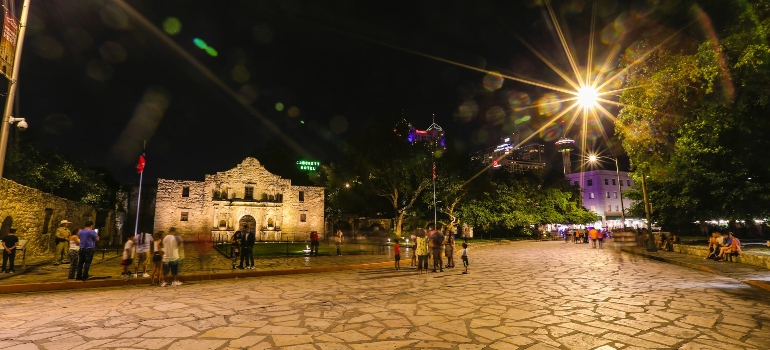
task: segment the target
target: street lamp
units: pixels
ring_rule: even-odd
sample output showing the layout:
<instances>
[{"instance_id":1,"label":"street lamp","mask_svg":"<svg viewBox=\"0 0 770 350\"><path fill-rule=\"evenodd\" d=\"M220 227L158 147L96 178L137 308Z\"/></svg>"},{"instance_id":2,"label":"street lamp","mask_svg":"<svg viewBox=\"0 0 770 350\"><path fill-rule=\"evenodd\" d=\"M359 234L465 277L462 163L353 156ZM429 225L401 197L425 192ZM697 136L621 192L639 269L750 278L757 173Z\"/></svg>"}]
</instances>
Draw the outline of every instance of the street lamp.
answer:
<instances>
[{"instance_id":1,"label":"street lamp","mask_svg":"<svg viewBox=\"0 0 770 350\"><path fill-rule=\"evenodd\" d=\"M2 177L10 127L15 123L20 130L26 130L27 124L24 118L14 118L12 115L13 104L16 94L20 62L25 33L26 31L29 6L30 0L24 0L19 26L19 31L17 37L10 82L8 88L3 116L0 120L0 182Z\"/></svg>"},{"instance_id":2,"label":"street lamp","mask_svg":"<svg viewBox=\"0 0 770 350\"><path fill-rule=\"evenodd\" d=\"M626 229L625 211L622 192L621 191L621 182L619 174L619 169L618 162L617 158L605 156L589 155L588 159L590 163L596 164L600 158L608 159L613 160L616 166L616 175L618 188L618 192L620 196L621 213L621 217L623 228L624 233ZM645 196L645 203L646 201L646 194ZM648 219L649 222L649 216Z\"/></svg>"}]
</instances>

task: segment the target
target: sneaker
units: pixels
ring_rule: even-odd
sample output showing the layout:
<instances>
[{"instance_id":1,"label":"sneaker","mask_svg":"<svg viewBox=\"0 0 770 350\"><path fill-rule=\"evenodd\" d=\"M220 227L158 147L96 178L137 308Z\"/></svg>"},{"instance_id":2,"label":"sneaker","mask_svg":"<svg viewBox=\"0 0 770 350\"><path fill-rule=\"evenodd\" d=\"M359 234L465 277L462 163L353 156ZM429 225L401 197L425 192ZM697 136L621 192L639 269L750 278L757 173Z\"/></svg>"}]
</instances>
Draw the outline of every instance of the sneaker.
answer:
<instances>
[{"instance_id":1,"label":"sneaker","mask_svg":"<svg viewBox=\"0 0 770 350\"><path fill-rule=\"evenodd\" d=\"M468 274L468 272L463 271L462 274Z\"/></svg>"},{"instance_id":2,"label":"sneaker","mask_svg":"<svg viewBox=\"0 0 770 350\"><path fill-rule=\"evenodd\" d=\"M167 285L167 284L168 283L164 282L159 286L164 287L168 286Z\"/></svg>"},{"instance_id":3,"label":"sneaker","mask_svg":"<svg viewBox=\"0 0 770 350\"><path fill-rule=\"evenodd\" d=\"M144 273L143 272L142 277L146 278L151 276L150 275L146 273Z\"/></svg>"},{"instance_id":4,"label":"sneaker","mask_svg":"<svg viewBox=\"0 0 770 350\"><path fill-rule=\"evenodd\" d=\"M133 274L132 276L133 278L137 278L138 276L138 274Z\"/></svg>"},{"instance_id":5,"label":"sneaker","mask_svg":"<svg viewBox=\"0 0 770 350\"><path fill-rule=\"evenodd\" d=\"M175 286L179 286L183 284L183 283L179 281L175 281L170 285Z\"/></svg>"}]
</instances>

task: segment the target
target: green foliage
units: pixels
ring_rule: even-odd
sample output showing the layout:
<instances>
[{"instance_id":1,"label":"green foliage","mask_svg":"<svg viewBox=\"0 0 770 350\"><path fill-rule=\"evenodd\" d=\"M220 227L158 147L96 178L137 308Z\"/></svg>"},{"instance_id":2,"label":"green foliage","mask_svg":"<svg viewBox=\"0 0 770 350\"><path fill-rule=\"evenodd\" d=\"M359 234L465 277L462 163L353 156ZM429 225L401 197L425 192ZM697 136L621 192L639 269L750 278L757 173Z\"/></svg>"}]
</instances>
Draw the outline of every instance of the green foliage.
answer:
<instances>
[{"instance_id":1,"label":"green foliage","mask_svg":"<svg viewBox=\"0 0 770 350\"><path fill-rule=\"evenodd\" d=\"M41 152L29 141L23 141L10 147L7 157L6 168L4 175L9 179L26 186L38 189L57 196L75 201L93 205L100 208L113 208L116 200L115 194L119 186L106 169L94 168L87 168L81 163L66 158L51 151Z\"/></svg>"},{"instance_id":2,"label":"green foliage","mask_svg":"<svg viewBox=\"0 0 770 350\"><path fill-rule=\"evenodd\" d=\"M624 91L619 101L629 106L620 111L616 130L636 170L645 172L649 199L653 206L653 220L666 225L675 225L707 219L748 219L768 216L770 208L770 154L766 151L770 145L770 121L767 117L770 97L770 53L766 41L770 20L767 0L735 7L740 12L724 31L717 46L713 40L680 39L675 45L665 45L639 64L631 67L628 73L627 87L640 87ZM638 214L644 211L641 205L632 209ZM641 193L631 194L641 199ZM624 63L630 65L630 59Z\"/></svg>"},{"instance_id":3,"label":"green foliage","mask_svg":"<svg viewBox=\"0 0 770 350\"><path fill-rule=\"evenodd\" d=\"M509 174L490 174L477 180L486 182L469 195L469 199L462 204L460 209L462 220L474 226L486 230L521 230L530 226L552 223L573 224L593 222L599 219L596 215L582 207L578 190L570 185L566 179L543 179L535 177L514 176Z\"/></svg>"}]
</instances>

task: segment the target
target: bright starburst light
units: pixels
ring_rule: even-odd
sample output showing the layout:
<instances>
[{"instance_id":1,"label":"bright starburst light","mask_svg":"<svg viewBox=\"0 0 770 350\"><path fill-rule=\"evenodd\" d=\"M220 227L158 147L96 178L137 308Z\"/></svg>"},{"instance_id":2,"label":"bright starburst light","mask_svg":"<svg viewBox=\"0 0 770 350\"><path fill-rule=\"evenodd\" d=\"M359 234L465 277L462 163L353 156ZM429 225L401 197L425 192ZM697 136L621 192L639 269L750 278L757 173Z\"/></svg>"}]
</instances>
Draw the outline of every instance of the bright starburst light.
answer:
<instances>
[{"instance_id":1,"label":"bright starburst light","mask_svg":"<svg viewBox=\"0 0 770 350\"><path fill-rule=\"evenodd\" d=\"M577 50L570 45L550 1L546 0L544 3L552 23L552 27L560 42L564 54L569 64L570 70L564 71L521 37L517 37L528 49L562 79L564 85L551 84L515 76L497 73L424 54L421 55L474 70L498 75L506 79L550 90L562 97L516 108L520 111L532 108L542 108L548 105L566 106L513 147L516 149L555 125L564 118L566 122L560 136L567 138L573 126L579 125L580 154L587 154L587 137L590 132L589 127L600 134L609 149L610 153L614 154L610 141L601 121L603 117L615 123L618 119L607 109L611 106L628 107L628 105L618 102L616 97L624 90L640 88L642 86L630 86L622 87L625 75L629 70L643 61L666 42L679 33L677 32L620 69L612 71L621 48L620 39L608 50L601 65L596 64L594 40L597 35L595 31L597 4L593 3L586 59L581 62L576 55ZM485 169L466 181L466 184L485 171Z\"/></svg>"},{"instance_id":2,"label":"bright starburst light","mask_svg":"<svg viewBox=\"0 0 770 350\"><path fill-rule=\"evenodd\" d=\"M579 89L577 99L581 106L585 108L591 108L595 105L597 101L598 93L596 89L592 87L588 86L584 86Z\"/></svg>"}]
</instances>

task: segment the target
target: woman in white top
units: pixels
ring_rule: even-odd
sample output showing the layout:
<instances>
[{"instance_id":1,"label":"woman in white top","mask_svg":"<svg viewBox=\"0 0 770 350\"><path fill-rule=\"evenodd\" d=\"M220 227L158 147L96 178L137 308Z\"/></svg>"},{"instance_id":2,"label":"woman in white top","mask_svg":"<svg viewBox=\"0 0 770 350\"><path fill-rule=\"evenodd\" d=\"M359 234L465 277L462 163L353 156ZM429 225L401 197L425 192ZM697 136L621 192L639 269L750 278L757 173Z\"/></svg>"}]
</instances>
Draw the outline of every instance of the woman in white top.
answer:
<instances>
[{"instance_id":1,"label":"woman in white top","mask_svg":"<svg viewBox=\"0 0 770 350\"><path fill-rule=\"evenodd\" d=\"M75 279L75 275L77 270L77 266L79 258L80 240L77 234L79 230L76 228L72 230L70 235L67 239L69 242L68 259L69 257L70 264L68 272L68 279Z\"/></svg>"}]
</instances>

